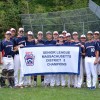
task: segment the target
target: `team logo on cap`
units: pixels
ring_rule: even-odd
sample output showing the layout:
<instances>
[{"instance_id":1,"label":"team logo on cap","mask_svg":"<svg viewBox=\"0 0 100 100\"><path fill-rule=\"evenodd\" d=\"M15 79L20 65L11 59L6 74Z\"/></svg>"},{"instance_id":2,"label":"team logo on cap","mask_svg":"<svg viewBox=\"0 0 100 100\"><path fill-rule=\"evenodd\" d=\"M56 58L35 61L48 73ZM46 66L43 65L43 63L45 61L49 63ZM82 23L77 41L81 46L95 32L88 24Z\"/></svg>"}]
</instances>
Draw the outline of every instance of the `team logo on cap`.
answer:
<instances>
[{"instance_id":1,"label":"team logo on cap","mask_svg":"<svg viewBox=\"0 0 100 100\"><path fill-rule=\"evenodd\" d=\"M34 65L34 61L35 57L32 53L33 52L26 52L24 59L25 59L26 66L33 66Z\"/></svg>"}]
</instances>

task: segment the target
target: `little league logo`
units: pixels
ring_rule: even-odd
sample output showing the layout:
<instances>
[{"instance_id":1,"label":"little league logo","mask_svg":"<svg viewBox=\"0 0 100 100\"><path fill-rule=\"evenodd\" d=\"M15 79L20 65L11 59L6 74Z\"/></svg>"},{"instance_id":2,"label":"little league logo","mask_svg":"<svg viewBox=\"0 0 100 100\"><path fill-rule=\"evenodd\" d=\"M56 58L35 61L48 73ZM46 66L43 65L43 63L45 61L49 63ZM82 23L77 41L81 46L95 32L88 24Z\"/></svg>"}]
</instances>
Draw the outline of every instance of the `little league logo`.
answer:
<instances>
[{"instance_id":1,"label":"little league logo","mask_svg":"<svg viewBox=\"0 0 100 100\"><path fill-rule=\"evenodd\" d=\"M29 66L33 66L34 65L34 61L35 57L32 53L33 52L26 52L25 57L24 57L26 65Z\"/></svg>"}]
</instances>

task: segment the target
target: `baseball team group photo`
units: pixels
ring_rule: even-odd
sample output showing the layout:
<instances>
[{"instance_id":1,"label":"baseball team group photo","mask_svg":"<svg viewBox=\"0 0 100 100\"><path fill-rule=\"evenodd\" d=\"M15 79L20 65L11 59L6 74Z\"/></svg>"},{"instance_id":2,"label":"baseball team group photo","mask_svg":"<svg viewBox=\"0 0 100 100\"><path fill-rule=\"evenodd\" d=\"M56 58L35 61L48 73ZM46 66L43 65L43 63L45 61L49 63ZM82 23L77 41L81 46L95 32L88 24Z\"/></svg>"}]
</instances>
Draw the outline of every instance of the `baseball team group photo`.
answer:
<instances>
[{"instance_id":1,"label":"baseball team group photo","mask_svg":"<svg viewBox=\"0 0 100 100\"><path fill-rule=\"evenodd\" d=\"M11 0L0 1L1 8L0 13L1 11L0 22L0 33L1 31L0 40L0 96L1 100L12 100L16 98L15 100L52 100L66 100L66 98L75 100L79 99L82 100L82 98L92 100L99 100L100 96L99 97L100 85L100 8L100 4L99 0L83 0L83 2L80 0L71 0L73 1L67 0L61 1L57 0L44 2L39 0Z\"/></svg>"}]
</instances>

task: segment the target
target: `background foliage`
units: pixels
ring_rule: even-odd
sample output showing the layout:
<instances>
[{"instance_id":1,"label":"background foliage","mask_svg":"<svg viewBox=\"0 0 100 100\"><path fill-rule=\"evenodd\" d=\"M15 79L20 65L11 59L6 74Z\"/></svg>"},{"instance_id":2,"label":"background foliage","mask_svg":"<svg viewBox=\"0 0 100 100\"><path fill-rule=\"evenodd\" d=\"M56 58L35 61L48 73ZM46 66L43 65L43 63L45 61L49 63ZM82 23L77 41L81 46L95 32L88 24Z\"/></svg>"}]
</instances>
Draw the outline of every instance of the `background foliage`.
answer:
<instances>
[{"instance_id":1,"label":"background foliage","mask_svg":"<svg viewBox=\"0 0 100 100\"><path fill-rule=\"evenodd\" d=\"M15 27L16 29L21 26L21 21L19 15L19 14L23 14L32 13L30 14L36 13L51 12L56 11L60 11L70 9L75 9L87 7L88 3L88 0L0 0L0 33L6 32L5 31L7 30L11 27ZM92 0L98 3L99 4L100 4L100 0ZM0 36L1 38L2 36L2 34Z\"/></svg>"}]
</instances>

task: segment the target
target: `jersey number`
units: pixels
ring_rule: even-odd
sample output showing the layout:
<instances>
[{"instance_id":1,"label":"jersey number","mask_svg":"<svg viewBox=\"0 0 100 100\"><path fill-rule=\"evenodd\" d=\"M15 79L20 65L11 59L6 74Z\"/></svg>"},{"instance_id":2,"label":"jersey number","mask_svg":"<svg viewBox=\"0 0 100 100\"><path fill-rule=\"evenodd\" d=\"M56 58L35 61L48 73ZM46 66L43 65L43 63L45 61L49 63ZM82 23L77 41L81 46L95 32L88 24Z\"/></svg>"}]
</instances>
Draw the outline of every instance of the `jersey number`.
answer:
<instances>
[{"instance_id":1,"label":"jersey number","mask_svg":"<svg viewBox=\"0 0 100 100\"><path fill-rule=\"evenodd\" d=\"M93 48L91 48L91 52L95 52L95 49Z\"/></svg>"}]
</instances>

